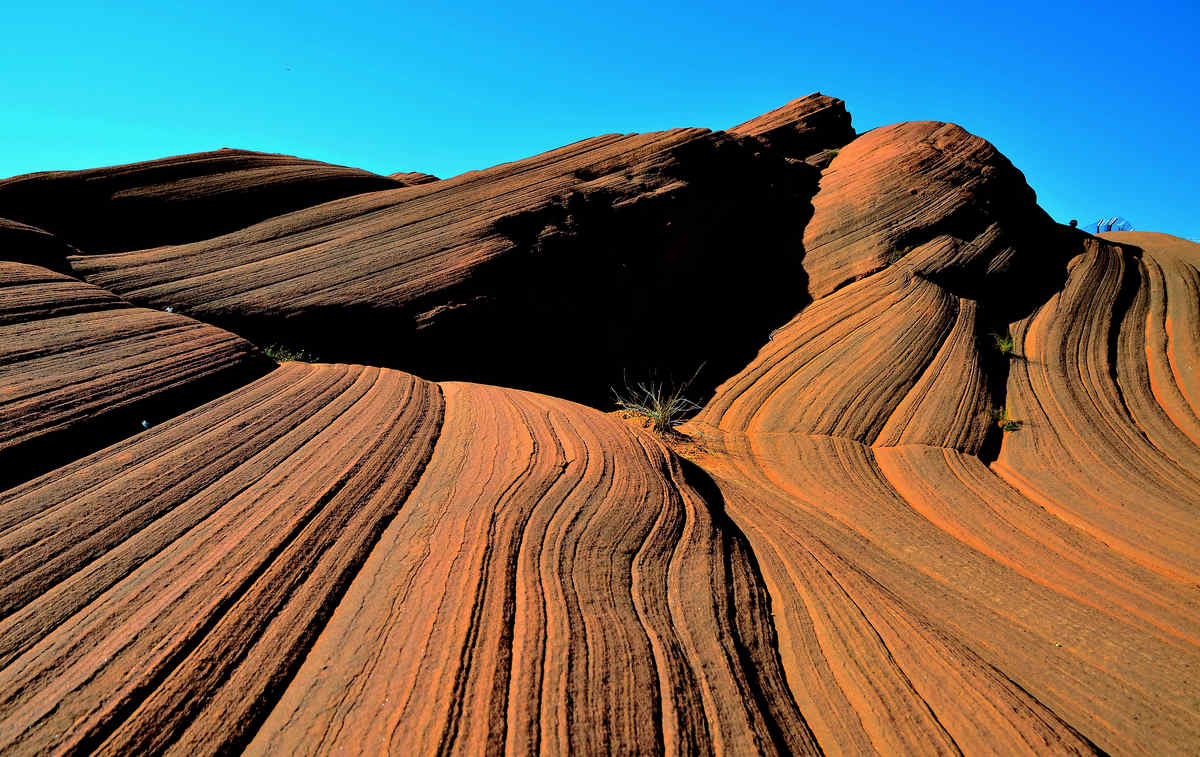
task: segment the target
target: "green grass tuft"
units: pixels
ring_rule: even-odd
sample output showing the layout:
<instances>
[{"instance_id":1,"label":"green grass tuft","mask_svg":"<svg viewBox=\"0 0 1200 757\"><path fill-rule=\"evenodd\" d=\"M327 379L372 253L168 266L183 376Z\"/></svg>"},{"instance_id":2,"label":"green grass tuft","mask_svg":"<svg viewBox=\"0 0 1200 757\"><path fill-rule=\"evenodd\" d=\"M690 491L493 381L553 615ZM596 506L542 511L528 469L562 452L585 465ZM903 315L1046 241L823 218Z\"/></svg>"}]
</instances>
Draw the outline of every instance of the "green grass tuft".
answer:
<instances>
[{"instance_id":1,"label":"green grass tuft","mask_svg":"<svg viewBox=\"0 0 1200 757\"><path fill-rule=\"evenodd\" d=\"M263 348L263 351L268 357L278 362L292 361L305 362L317 362L320 360L315 355L301 348L293 348L278 344L274 344Z\"/></svg>"},{"instance_id":2,"label":"green grass tuft","mask_svg":"<svg viewBox=\"0 0 1200 757\"><path fill-rule=\"evenodd\" d=\"M1014 432L1020 429L1023 425L1023 421L1015 420L1009 416L1007 408L996 407L989 410L988 415L997 425L1003 432Z\"/></svg>"},{"instance_id":3,"label":"green grass tuft","mask_svg":"<svg viewBox=\"0 0 1200 757\"><path fill-rule=\"evenodd\" d=\"M689 380L681 385L672 387L662 382L648 381L631 385L627 381L624 394L614 388L613 393L617 405L621 410L649 420L653 430L660 434L671 434L675 426L683 422L687 416L701 409L699 405L684 395L699 373L701 366Z\"/></svg>"},{"instance_id":4,"label":"green grass tuft","mask_svg":"<svg viewBox=\"0 0 1200 757\"><path fill-rule=\"evenodd\" d=\"M1002 356L1011 358L1016 356L1015 349L1016 346L1015 339L1011 334L1006 334L992 333L994 347Z\"/></svg>"}]
</instances>

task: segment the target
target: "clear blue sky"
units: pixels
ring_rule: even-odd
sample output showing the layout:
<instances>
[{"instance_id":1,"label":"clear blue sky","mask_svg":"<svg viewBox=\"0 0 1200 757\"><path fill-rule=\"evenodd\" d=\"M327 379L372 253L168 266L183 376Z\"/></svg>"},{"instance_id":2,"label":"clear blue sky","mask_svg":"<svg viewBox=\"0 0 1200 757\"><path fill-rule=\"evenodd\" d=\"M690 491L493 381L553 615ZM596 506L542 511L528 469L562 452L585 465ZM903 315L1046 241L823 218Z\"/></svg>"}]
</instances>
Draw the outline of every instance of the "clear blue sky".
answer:
<instances>
[{"instance_id":1,"label":"clear blue sky","mask_svg":"<svg viewBox=\"0 0 1200 757\"><path fill-rule=\"evenodd\" d=\"M94 167L228 146L292 154L384 172L418 170L446 176L526 156L594 134L686 126L727 127L816 89L845 99L859 131L904 119L954 121L993 142L1023 170L1047 211L1061 221L1121 214L1141 228L1200 239L1200 9L1196 0L1146 3L1016 2L989 7L985 3L763 2L751 5L705 0L579 4L522 0L506 3L463 0L442 8L423 2L152 2L48 2L6 7L0 70L0 177L39 170Z\"/></svg>"}]
</instances>

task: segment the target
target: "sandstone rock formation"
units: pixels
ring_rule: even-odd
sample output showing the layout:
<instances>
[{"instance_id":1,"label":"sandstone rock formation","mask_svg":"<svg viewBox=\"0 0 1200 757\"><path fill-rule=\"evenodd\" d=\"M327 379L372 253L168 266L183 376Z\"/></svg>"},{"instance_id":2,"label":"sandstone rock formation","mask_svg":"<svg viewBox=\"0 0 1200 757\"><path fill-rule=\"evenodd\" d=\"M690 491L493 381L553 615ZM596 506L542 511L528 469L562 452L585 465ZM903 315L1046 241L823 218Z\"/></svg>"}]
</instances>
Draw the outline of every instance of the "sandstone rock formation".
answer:
<instances>
[{"instance_id":1,"label":"sandstone rock formation","mask_svg":"<svg viewBox=\"0 0 1200 757\"><path fill-rule=\"evenodd\" d=\"M709 388L746 362L768 332L806 303L801 241L810 196L817 190L818 171L765 149L757 139L695 128L656 133L601 136L514 163L407 188L362 194L264 220L233 233L183 245L72 259L77 273L139 304L175 307L260 342L285 341L304 344L326 359L360 360L412 370L423 376L461 378L532 388L595 403L606 402L626 371L689 375L704 362ZM847 137L840 127L830 130L827 144L838 144ZM820 144L822 131L804 126L809 144ZM708 343L719 332L727 346L715 354ZM682 297L705 307L680 307Z\"/></svg>"},{"instance_id":2,"label":"sandstone rock formation","mask_svg":"<svg viewBox=\"0 0 1200 757\"><path fill-rule=\"evenodd\" d=\"M728 130L732 133L754 136L773 151L793 158L810 160L815 163L824 161L825 155L849 143L856 136L843 100L815 93L795 100Z\"/></svg>"},{"instance_id":3,"label":"sandstone rock formation","mask_svg":"<svg viewBox=\"0 0 1200 757\"><path fill-rule=\"evenodd\" d=\"M0 205L8 217L52 232L85 254L125 251L144 247L193 241L224 233L279 214L354 194L408 185L405 181L383 177L360 170L286 156L231 149L223 149L114 167L75 171L54 171L24 175L0 181Z\"/></svg>"},{"instance_id":4,"label":"sandstone rock formation","mask_svg":"<svg viewBox=\"0 0 1200 757\"><path fill-rule=\"evenodd\" d=\"M4 218L0 218L0 260L11 262L22 262L65 273L70 271L66 258L78 251L52 234L36 227Z\"/></svg>"},{"instance_id":5,"label":"sandstone rock formation","mask_svg":"<svg viewBox=\"0 0 1200 757\"><path fill-rule=\"evenodd\" d=\"M429 174L418 172L399 172L388 175L389 177L401 182L407 186L430 183L439 180L438 177Z\"/></svg>"},{"instance_id":6,"label":"sandstone rock formation","mask_svg":"<svg viewBox=\"0 0 1200 757\"><path fill-rule=\"evenodd\" d=\"M22 176L1 183L0 231L0 754L78 753L710 754L1184 754L1200 743L1195 677L1200 648L1200 244L1142 231L1093 236L1052 223L1019 172L987 142L947 123L907 122L855 135L841 101L816 93L722 133L698 129L598 137L532 158L453 178L381 177L292 158L228 151L75 174ZM626 370L687 371L706 359L705 406L670 444L614 415L525 388L603 402L607 381ZM158 196L181 231L99 223ZM306 346L345 363L270 362L251 342Z\"/></svg>"},{"instance_id":7,"label":"sandstone rock formation","mask_svg":"<svg viewBox=\"0 0 1200 757\"><path fill-rule=\"evenodd\" d=\"M71 456L140 430L142 421L149 423L174 414L200 397L214 396L264 372L268 363L251 344L235 335L178 314L135 307L102 289L34 265L0 261L0 460L0 484L7 485L59 463L70 461Z\"/></svg>"}]
</instances>

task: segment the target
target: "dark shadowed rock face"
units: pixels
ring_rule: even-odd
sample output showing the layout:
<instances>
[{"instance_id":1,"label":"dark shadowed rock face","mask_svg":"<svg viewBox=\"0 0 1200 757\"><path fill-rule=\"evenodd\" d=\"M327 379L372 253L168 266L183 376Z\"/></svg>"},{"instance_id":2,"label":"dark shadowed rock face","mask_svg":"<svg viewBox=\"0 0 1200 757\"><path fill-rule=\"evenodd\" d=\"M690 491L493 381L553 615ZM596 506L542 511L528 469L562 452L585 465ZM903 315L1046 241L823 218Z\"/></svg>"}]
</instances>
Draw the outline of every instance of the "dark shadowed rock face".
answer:
<instances>
[{"instance_id":1,"label":"dark shadowed rock face","mask_svg":"<svg viewBox=\"0 0 1200 757\"><path fill-rule=\"evenodd\" d=\"M0 218L0 261L11 261L31 264L60 272L69 271L67 257L79 252L55 236L39 228L5 218Z\"/></svg>"},{"instance_id":2,"label":"dark shadowed rock face","mask_svg":"<svg viewBox=\"0 0 1200 757\"><path fill-rule=\"evenodd\" d=\"M324 358L364 361L404 368L434 378L461 378L535 389L600 404L610 402L611 387L653 372L682 379L705 363L709 387L745 363L769 332L807 302L799 243L819 174L810 166L765 149L756 138L700 129L679 129L665 132L597 137L521 161L417 186L350 197L278 216L231 234L186 245L73 259L76 272L136 302L162 307L169 305L263 343L303 343Z\"/></svg>"},{"instance_id":3,"label":"dark shadowed rock face","mask_svg":"<svg viewBox=\"0 0 1200 757\"><path fill-rule=\"evenodd\" d=\"M406 183L355 169L287 156L227 149L118 166L76 171L50 171L0 180L0 215L50 231L85 253L112 252L198 240L224 233L284 212L359 193L402 186Z\"/></svg>"}]
</instances>

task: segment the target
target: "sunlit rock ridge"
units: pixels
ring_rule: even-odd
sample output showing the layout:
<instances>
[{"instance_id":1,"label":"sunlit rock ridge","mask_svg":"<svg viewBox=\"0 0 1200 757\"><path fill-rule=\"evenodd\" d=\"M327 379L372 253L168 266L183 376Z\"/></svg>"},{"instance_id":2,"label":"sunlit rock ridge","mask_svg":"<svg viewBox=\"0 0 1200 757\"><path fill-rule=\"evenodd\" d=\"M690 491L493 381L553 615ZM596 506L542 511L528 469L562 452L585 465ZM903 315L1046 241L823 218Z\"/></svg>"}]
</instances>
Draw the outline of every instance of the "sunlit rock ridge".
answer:
<instances>
[{"instance_id":1,"label":"sunlit rock ridge","mask_svg":"<svg viewBox=\"0 0 1200 757\"><path fill-rule=\"evenodd\" d=\"M84 171L54 171L0 180L0 754L1128 754L1194 754L1200 738L1200 245L1155 232L1088 233L1053 222L1018 169L986 141L952 124L914 120L856 134L843 101L815 93L731 128L602 135L515 162L443 179L408 168L388 176L281 155L227 149ZM696 374L688 392L703 408L666 438L613 410L612 389L653 376L678 381Z\"/></svg>"}]
</instances>

